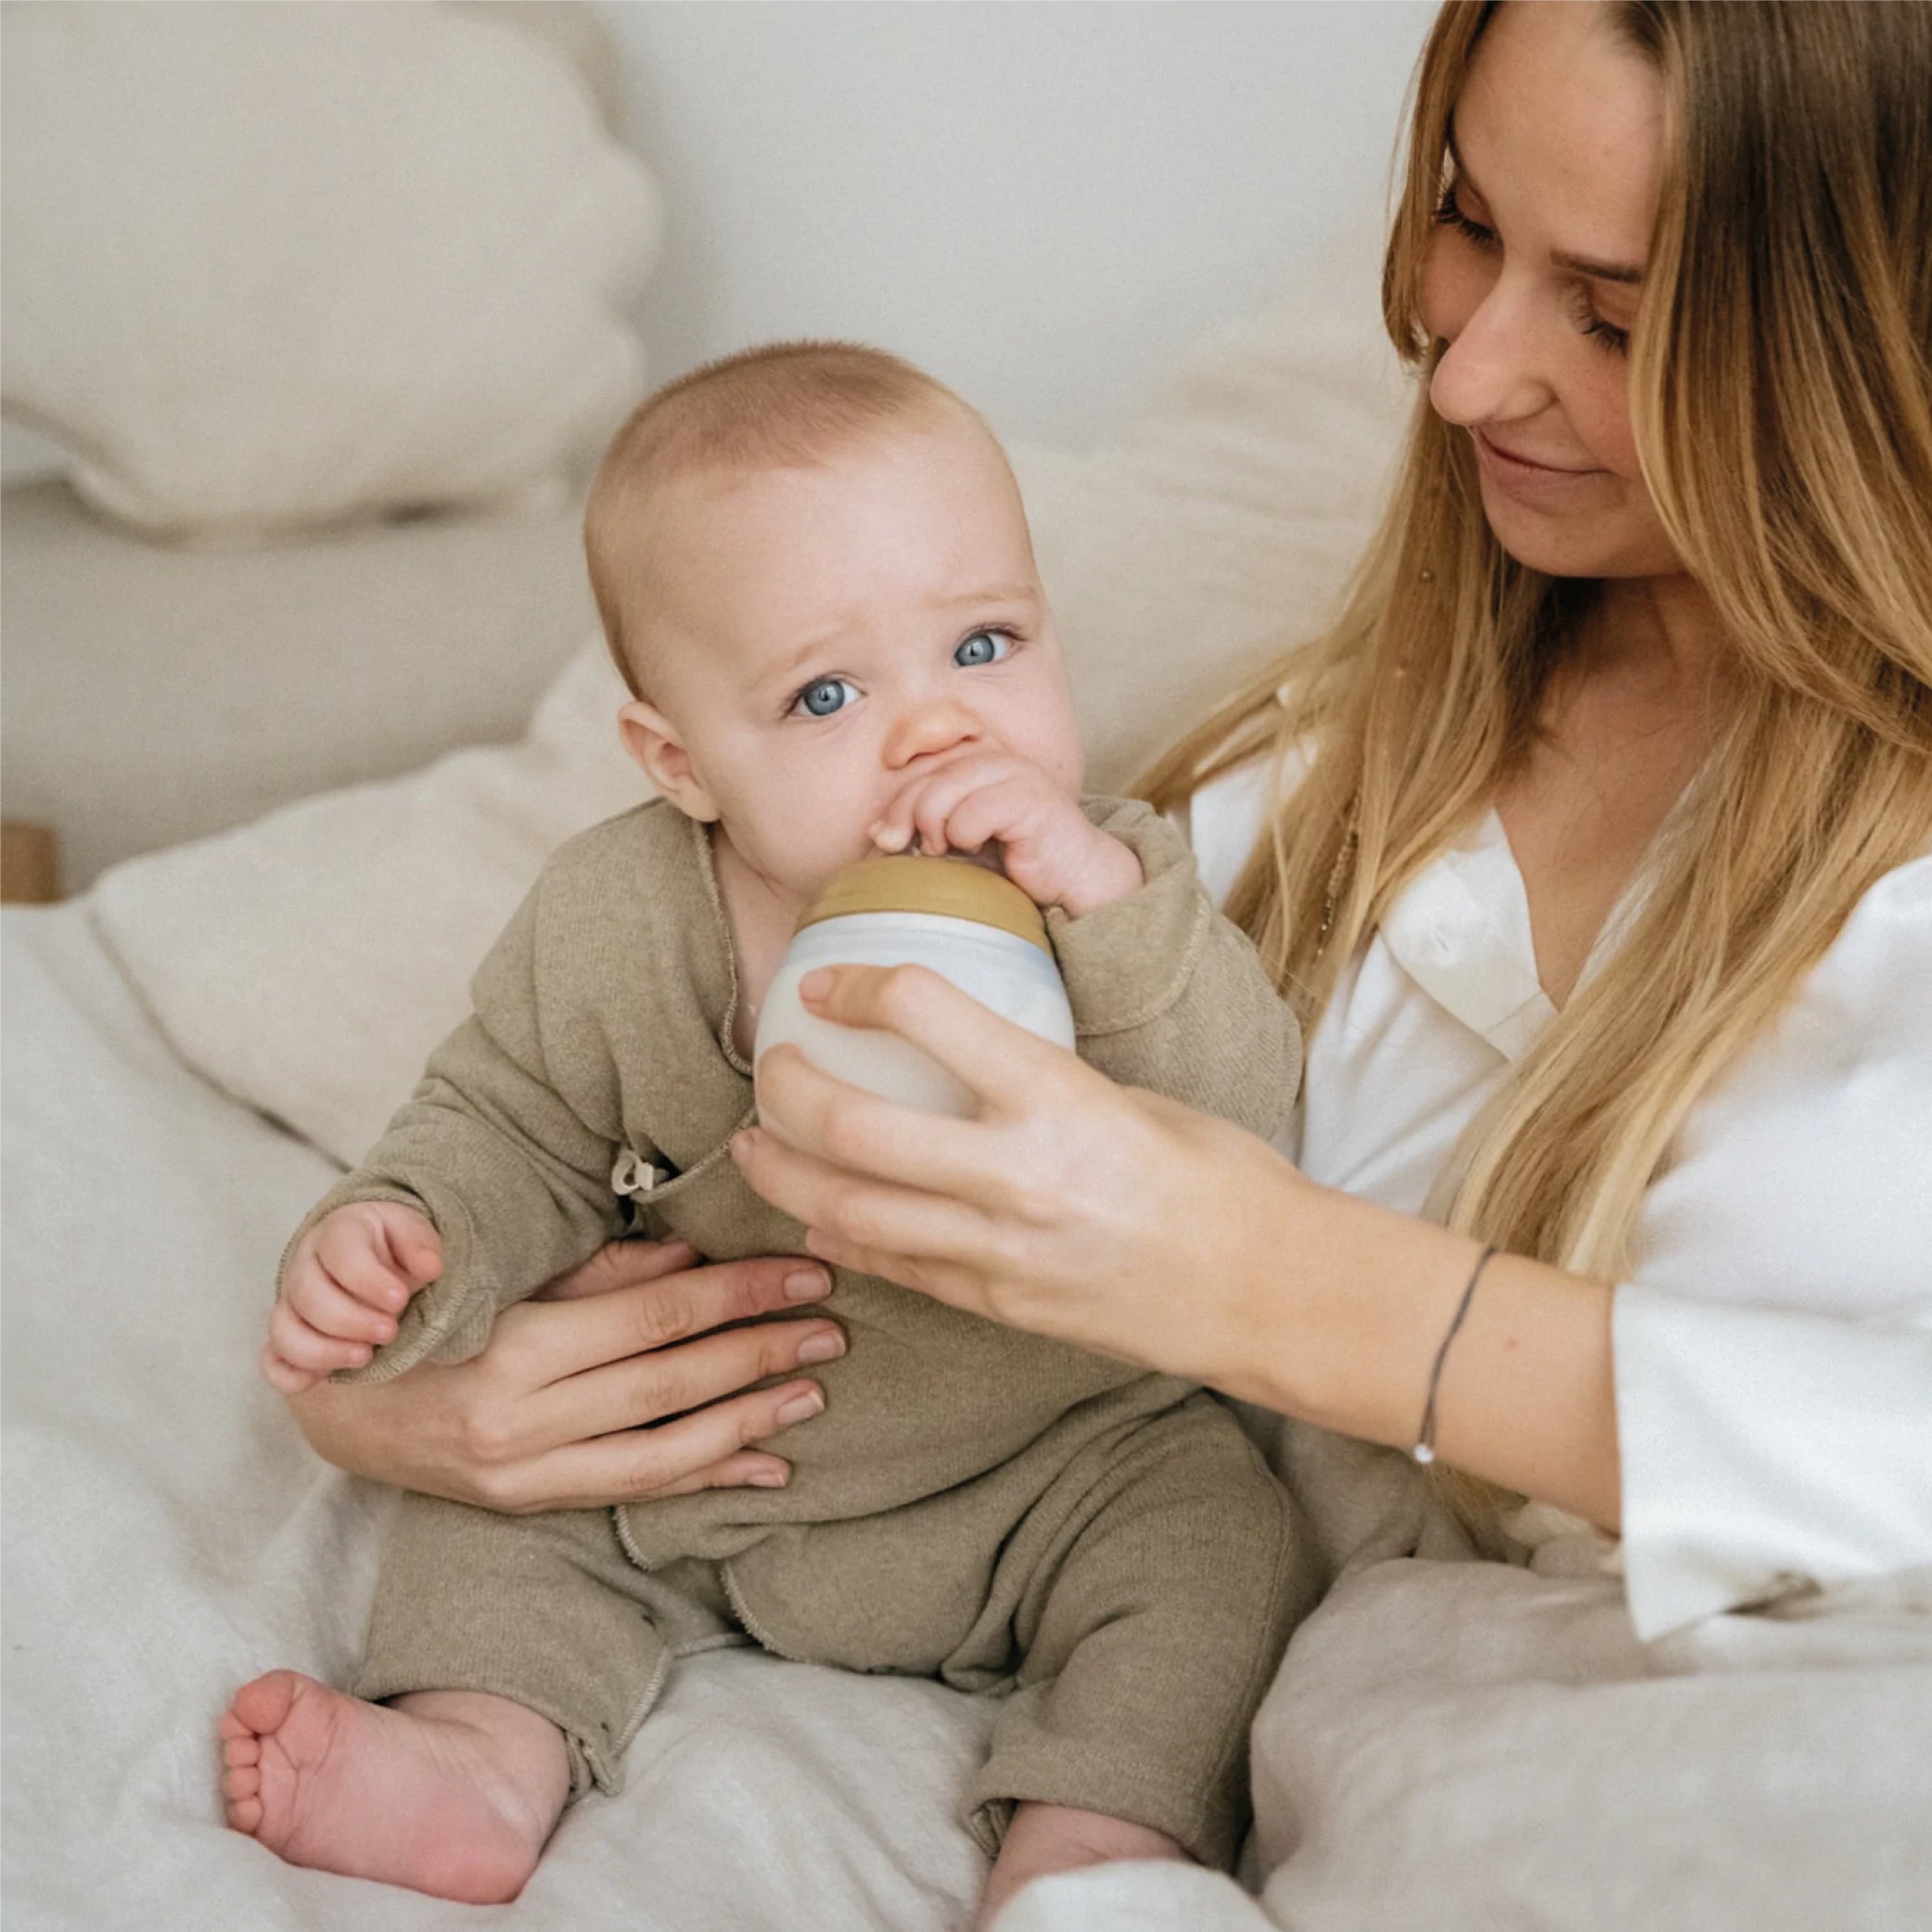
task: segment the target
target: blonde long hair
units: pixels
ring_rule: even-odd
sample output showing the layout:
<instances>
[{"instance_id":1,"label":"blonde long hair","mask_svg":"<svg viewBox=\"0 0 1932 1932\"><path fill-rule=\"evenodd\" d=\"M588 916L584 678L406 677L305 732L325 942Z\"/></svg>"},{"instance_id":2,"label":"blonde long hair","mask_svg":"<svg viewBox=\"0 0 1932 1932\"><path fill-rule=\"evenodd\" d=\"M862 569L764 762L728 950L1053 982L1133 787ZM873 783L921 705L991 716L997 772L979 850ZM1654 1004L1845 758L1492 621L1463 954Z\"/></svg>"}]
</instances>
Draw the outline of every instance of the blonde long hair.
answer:
<instances>
[{"instance_id":1,"label":"blonde long hair","mask_svg":"<svg viewBox=\"0 0 1932 1932\"><path fill-rule=\"evenodd\" d=\"M1653 888L1613 955L1575 993L1471 1128L1434 1209L1451 1224L1520 1253L1612 1281L1631 1268L1642 1202L1688 1108L1729 1060L1771 1025L1869 886L1932 839L1932 7L1787 0L1640 0L1615 9L1620 32L1657 64L1667 94L1667 179L1631 347L1631 409L1644 475L1671 544L1717 607L1734 655L1732 693L1716 742L1657 855ZM1537 731L1542 698L1594 587L1540 575L1504 555L1484 521L1468 439L1436 417L1421 396L1394 497L1331 630L1238 693L1147 773L1141 789L1163 806L1254 757L1311 753L1242 874L1229 906L1311 1026L1346 963L1412 877L1478 813ZM1435 352L1419 315L1419 271L1447 177L1448 119L1491 4L1448 0L1420 65L1403 188L1384 265L1384 319L1401 355L1426 372Z\"/></svg>"}]
</instances>

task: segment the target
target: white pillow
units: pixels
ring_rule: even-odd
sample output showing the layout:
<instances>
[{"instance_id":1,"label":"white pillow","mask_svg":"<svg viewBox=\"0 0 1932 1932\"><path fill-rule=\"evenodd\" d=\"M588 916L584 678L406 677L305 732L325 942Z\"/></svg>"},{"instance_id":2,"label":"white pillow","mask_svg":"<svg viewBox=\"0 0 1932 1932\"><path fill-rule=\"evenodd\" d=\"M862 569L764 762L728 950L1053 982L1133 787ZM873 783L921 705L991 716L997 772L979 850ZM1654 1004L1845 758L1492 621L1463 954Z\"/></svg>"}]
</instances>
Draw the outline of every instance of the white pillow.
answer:
<instances>
[{"instance_id":1,"label":"white pillow","mask_svg":"<svg viewBox=\"0 0 1932 1932\"><path fill-rule=\"evenodd\" d=\"M1385 503L1414 390L1384 334L1380 317L1381 221L1365 215L1322 249L1277 301L1206 338L1124 435L1088 462L1056 459L1051 482L1023 453L1016 456L1033 520L1038 558L1061 621L1086 731L1093 777L1120 789L1236 685L1324 627Z\"/></svg>"},{"instance_id":2,"label":"white pillow","mask_svg":"<svg viewBox=\"0 0 1932 1932\"><path fill-rule=\"evenodd\" d=\"M585 84L558 52L524 30L432 6L189 3L162 6L8 5L4 11L4 217L7 255L0 381L6 410L76 452L75 484L96 506L150 531L231 539L390 510L503 500L580 467L644 389L642 350L625 317L657 251L659 198L641 165L608 138Z\"/></svg>"},{"instance_id":3,"label":"white pillow","mask_svg":"<svg viewBox=\"0 0 1932 1932\"><path fill-rule=\"evenodd\" d=\"M467 1011L467 979L555 847L569 835L650 797L649 787L620 746L614 717L626 695L599 639L586 644L546 693L522 742L453 753L403 779L347 787L284 807L241 828L125 863L103 875L91 897L96 927L186 1062L216 1083L345 1163L361 1155L415 1084L429 1051Z\"/></svg>"},{"instance_id":4,"label":"white pillow","mask_svg":"<svg viewBox=\"0 0 1932 1932\"><path fill-rule=\"evenodd\" d=\"M544 700L522 746L457 753L411 778L320 796L219 838L124 863L101 877L93 901L100 928L188 1063L346 1163L358 1158L416 1081L426 1053L464 1011L467 976L556 842L645 795L614 735L621 689L598 644L587 645ZM1043 576L1061 624L1095 787L1114 787L1245 673L1318 625L1369 530L1409 396L1377 332L1373 249L1366 239L1327 262L1295 297L1206 346L1165 400L1119 446L1088 458L1015 450Z\"/></svg>"}]
</instances>

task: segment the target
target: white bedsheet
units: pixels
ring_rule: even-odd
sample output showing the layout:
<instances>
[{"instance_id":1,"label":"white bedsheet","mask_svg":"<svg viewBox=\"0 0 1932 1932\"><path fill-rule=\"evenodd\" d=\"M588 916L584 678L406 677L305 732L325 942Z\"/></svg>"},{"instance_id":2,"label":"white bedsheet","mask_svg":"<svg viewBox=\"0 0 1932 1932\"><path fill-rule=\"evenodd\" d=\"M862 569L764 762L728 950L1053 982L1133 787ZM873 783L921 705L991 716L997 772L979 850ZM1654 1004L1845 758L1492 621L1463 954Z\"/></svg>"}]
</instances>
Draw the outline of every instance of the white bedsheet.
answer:
<instances>
[{"instance_id":1,"label":"white bedsheet","mask_svg":"<svg viewBox=\"0 0 1932 1932\"><path fill-rule=\"evenodd\" d=\"M381 1497L317 1465L252 1369L267 1279L288 1227L330 1178L326 1161L183 1068L94 937L86 904L5 915L6 1631L5 1895L8 1932L338 1932L493 1925L595 1932L934 1932L966 1924L984 1868L953 1817L954 1796L983 1745L990 1707L922 1682L851 1676L734 1650L687 1661L631 1752L624 1797L578 1807L517 1905L480 1911L288 1867L221 1825L212 1724L235 1683L275 1663L336 1675L356 1648L370 1588ZM1229 1880L1182 1866L1124 1866L1043 1883L1003 1915L1000 1932L1920 1932L1932 1922L1932 1605L1924 1577L1695 1626L1662 1645L1638 1645L1615 1583L1466 1563L1385 1560L1352 1568L1297 1639L1255 1733L1259 1843L1269 1875L1259 1904ZM1321 1491L1324 1541L1377 1547L1376 1474L1363 1455Z\"/></svg>"},{"instance_id":2,"label":"white bedsheet","mask_svg":"<svg viewBox=\"0 0 1932 1932\"><path fill-rule=\"evenodd\" d=\"M732 1650L685 1662L631 1753L626 1794L576 1808L518 1904L486 1912L287 1866L221 1823L213 1725L235 1684L275 1664L339 1674L358 1645L372 1581L380 1495L316 1464L252 1367L268 1280L288 1229L333 1175L324 1159L190 1074L174 1060L90 931L84 903L4 916L5 1056L6 1784L4 1894L8 1932L313 1932L508 1925L593 1932L739 1932L739 1928L950 1928L965 1923L984 1861L952 1816L955 1794L983 1745L988 1707L923 1681L864 1679Z\"/></svg>"}]
</instances>

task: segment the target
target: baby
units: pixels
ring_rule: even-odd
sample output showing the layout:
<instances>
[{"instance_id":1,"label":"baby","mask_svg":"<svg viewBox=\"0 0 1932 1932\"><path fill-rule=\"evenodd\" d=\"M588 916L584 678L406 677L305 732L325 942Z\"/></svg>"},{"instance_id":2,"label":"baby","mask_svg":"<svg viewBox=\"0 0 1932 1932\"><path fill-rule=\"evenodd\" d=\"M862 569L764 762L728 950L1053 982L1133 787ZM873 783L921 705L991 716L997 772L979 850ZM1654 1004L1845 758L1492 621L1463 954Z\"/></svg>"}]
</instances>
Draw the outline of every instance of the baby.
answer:
<instances>
[{"instance_id":1,"label":"baby","mask_svg":"<svg viewBox=\"0 0 1932 1932\"><path fill-rule=\"evenodd\" d=\"M615 439L595 483L584 527L591 574L612 653L631 689L620 732L660 797L562 846L477 974L473 1015L433 1055L422 1083L364 1164L313 1209L285 1255L264 1370L286 1391L351 1362L367 1378L476 1352L497 1312L624 1232L685 1239L713 1260L798 1251L803 1230L750 1194L727 1149L753 1111L749 1056L759 1007L801 912L833 872L875 850L988 850L1043 909L1086 1058L1107 1073L1273 1133L1299 1075L1298 1034L1246 939L1211 911L1178 835L1138 802L1081 796L1082 747L1015 480L984 422L945 388L895 358L850 345L798 343L756 350L701 369L649 398ZM874 1278L835 1272L832 1302L849 1349L824 1367L822 1405L783 1439L790 1482L519 1518L409 1494L400 1497L352 1696L285 1670L244 1685L223 1721L228 1820L290 1861L478 1902L515 1897L569 1800L618 1784L622 1757L677 1656L724 1643L1005 1695L963 1818L995 1863L985 1913L1038 1874L1107 1858L1183 1856L1226 1865L1242 1829L1247 1728L1287 1634L1318 1582L1290 1504L1225 1408L1197 1388L979 1321Z\"/></svg>"}]
</instances>

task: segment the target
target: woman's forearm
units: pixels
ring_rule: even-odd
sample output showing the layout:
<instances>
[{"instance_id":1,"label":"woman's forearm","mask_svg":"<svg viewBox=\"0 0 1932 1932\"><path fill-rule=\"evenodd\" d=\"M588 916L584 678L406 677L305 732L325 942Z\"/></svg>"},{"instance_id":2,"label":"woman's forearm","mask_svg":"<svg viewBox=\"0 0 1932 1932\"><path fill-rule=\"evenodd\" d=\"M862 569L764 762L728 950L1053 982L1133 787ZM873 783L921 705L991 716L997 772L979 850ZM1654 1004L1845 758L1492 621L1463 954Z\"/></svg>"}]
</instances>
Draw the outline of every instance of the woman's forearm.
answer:
<instances>
[{"instance_id":1,"label":"woman's forearm","mask_svg":"<svg viewBox=\"0 0 1932 1932\"><path fill-rule=\"evenodd\" d=\"M1356 1437L1406 1448L1415 1445L1434 1361L1481 1247L1470 1238L1311 1184L1264 1140L1160 1095L1116 1085L1071 1056L1025 1034L920 968L835 967L811 1003L830 1020L897 1032L935 1057L980 1097L974 1120L933 1122L831 1080L793 1047L774 1048L759 1063L760 1126L736 1135L732 1152L756 1192L807 1225L809 1249L822 1259L889 1278L992 1319L1176 1375ZM1436 1451L1447 1464L1616 1529L1621 1517L1607 1286L1539 1263L1502 1255L1491 1259L1438 1388Z\"/></svg>"},{"instance_id":2,"label":"woman's forearm","mask_svg":"<svg viewBox=\"0 0 1932 1932\"><path fill-rule=\"evenodd\" d=\"M1476 1240L1329 1189L1311 1188L1294 1219L1299 1246L1292 1258L1259 1256L1248 1301L1254 1317L1237 1355L1214 1380L1226 1391L1345 1433L1408 1449L1415 1443L1433 1363L1481 1249ZM1499 1253L1490 1260L1443 1365L1437 1396L1436 1452L1445 1464L1508 1489L1556 1504L1614 1532L1620 1523L1620 1491L1611 1346L1611 1288L1531 1260Z\"/></svg>"}]
</instances>

